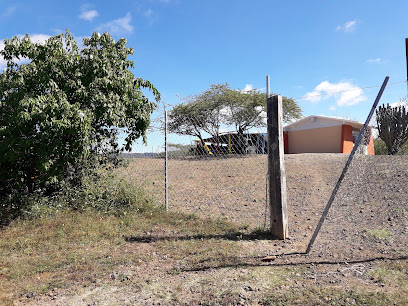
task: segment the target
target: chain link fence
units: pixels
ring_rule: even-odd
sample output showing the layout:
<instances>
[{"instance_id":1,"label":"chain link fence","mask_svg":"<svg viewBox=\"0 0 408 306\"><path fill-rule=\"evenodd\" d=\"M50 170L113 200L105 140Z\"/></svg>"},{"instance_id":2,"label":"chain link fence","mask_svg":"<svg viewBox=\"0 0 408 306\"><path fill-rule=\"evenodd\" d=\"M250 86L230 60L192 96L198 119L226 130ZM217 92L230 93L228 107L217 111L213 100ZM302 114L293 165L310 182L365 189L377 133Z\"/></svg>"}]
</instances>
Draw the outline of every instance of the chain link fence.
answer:
<instances>
[{"instance_id":1,"label":"chain link fence","mask_svg":"<svg viewBox=\"0 0 408 306\"><path fill-rule=\"evenodd\" d=\"M326 220L316 240L313 251L326 258L349 261L378 258L406 259L408 252L408 185L408 158L406 148L408 144L408 110L407 103L403 99L403 102L379 106L368 124L369 130L362 136L357 153L352 160L336 195ZM376 156L373 150L375 146Z\"/></svg>"},{"instance_id":2,"label":"chain link fence","mask_svg":"<svg viewBox=\"0 0 408 306\"><path fill-rule=\"evenodd\" d=\"M168 174L168 207L170 211L179 211L199 217L230 221L249 230L269 228L269 209L267 183L267 140L266 129L251 129L239 134L233 126L219 126L217 133L204 132L198 135L186 135L167 130ZM320 252L330 257L348 259L374 255L381 256L391 255L400 256L408 253L408 204L407 200L408 162L404 147L395 155L368 155L368 149L372 136L377 137L377 120L375 116L368 125L372 127L371 133L362 138L363 144L354 158L335 198L331 209L313 248L313 252ZM300 249L304 248L307 244L347 159L348 154L291 154L284 156L287 171L288 193L289 231L291 238ZM147 139L148 146L137 144L128 173L128 178L144 188L159 205L165 206L165 123L164 109L159 109L154 115ZM200 119L191 117L186 120L191 123Z\"/></svg>"},{"instance_id":3,"label":"chain link fence","mask_svg":"<svg viewBox=\"0 0 408 306\"><path fill-rule=\"evenodd\" d=\"M406 258L408 251L408 167L408 155L401 151L394 155L372 155L356 154L346 174L323 226L316 240L314 251L337 260L355 260L365 258ZM370 126L377 126L376 117L370 121Z\"/></svg>"},{"instance_id":4,"label":"chain link fence","mask_svg":"<svg viewBox=\"0 0 408 306\"><path fill-rule=\"evenodd\" d=\"M225 126L220 128L219 133L215 136L205 132L198 136L185 135L167 130L167 151L168 207L170 211L178 211L204 218L229 221L235 223L242 228L254 229L267 227L269 211L266 198L267 160L266 143L267 139L266 130L254 130L239 134ZM153 121L150 127L147 140L148 146L137 144L137 152L125 155L133 158L131 165L133 172L132 179L142 186L159 205L165 206L165 146L165 115L163 109L159 109L153 116ZM195 118L188 118L189 122L194 125Z\"/></svg>"}]
</instances>

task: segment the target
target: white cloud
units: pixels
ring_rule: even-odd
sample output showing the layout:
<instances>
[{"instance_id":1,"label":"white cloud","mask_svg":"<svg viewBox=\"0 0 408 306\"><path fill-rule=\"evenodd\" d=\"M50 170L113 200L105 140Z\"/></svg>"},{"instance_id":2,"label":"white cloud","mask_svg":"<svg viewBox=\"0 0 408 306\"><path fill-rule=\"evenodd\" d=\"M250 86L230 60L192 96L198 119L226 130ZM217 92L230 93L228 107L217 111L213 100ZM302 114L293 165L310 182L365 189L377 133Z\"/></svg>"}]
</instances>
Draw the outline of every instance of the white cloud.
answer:
<instances>
[{"instance_id":1,"label":"white cloud","mask_svg":"<svg viewBox=\"0 0 408 306\"><path fill-rule=\"evenodd\" d=\"M98 11L94 9L92 9L92 5L88 4L85 4L80 7L80 15L78 16L79 18L84 20L91 21L99 15Z\"/></svg>"},{"instance_id":2,"label":"white cloud","mask_svg":"<svg viewBox=\"0 0 408 306\"><path fill-rule=\"evenodd\" d=\"M337 107L333 105L329 107L330 112L331 111L335 111L337 108Z\"/></svg>"},{"instance_id":3,"label":"white cloud","mask_svg":"<svg viewBox=\"0 0 408 306\"><path fill-rule=\"evenodd\" d=\"M408 103L405 101L398 101L400 102L396 102L389 105L392 107L396 107L403 106L407 107L408 105Z\"/></svg>"},{"instance_id":4,"label":"white cloud","mask_svg":"<svg viewBox=\"0 0 408 306\"><path fill-rule=\"evenodd\" d=\"M31 34L33 35L29 35L32 42L37 43L43 43L50 38L50 36L45 34ZM23 35L18 35L18 37L22 38L25 36Z\"/></svg>"},{"instance_id":5,"label":"white cloud","mask_svg":"<svg viewBox=\"0 0 408 306\"><path fill-rule=\"evenodd\" d=\"M84 10L84 12L83 10L79 16L79 18L84 20L91 21L100 14L95 10Z\"/></svg>"},{"instance_id":6,"label":"white cloud","mask_svg":"<svg viewBox=\"0 0 408 306\"><path fill-rule=\"evenodd\" d=\"M348 106L357 104L367 99L363 94L363 90L349 82L344 81L337 83L332 83L325 81L316 86L314 91L306 93L305 100L307 100L316 103L331 96L333 96L336 100L336 104L339 106Z\"/></svg>"},{"instance_id":7,"label":"white cloud","mask_svg":"<svg viewBox=\"0 0 408 306\"><path fill-rule=\"evenodd\" d=\"M249 92L250 91L254 89L253 85L251 84L246 84L245 88L242 90L240 91L243 93Z\"/></svg>"},{"instance_id":8,"label":"white cloud","mask_svg":"<svg viewBox=\"0 0 408 306\"><path fill-rule=\"evenodd\" d=\"M98 31L102 32L107 31L111 34L116 35L120 35L126 33L132 33L133 31L133 26L130 24L131 20L131 14L127 13L124 17L111 21L102 25L98 27Z\"/></svg>"},{"instance_id":9,"label":"white cloud","mask_svg":"<svg viewBox=\"0 0 408 306\"><path fill-rule=\"evenodd\" d=\"M314 103L316 103L320 101L322 97L320 96L322 95L321 92L315 90L315 91L305 93L304 99L310 101Z\"/></svg>"},{"instance_id":10,"label":"white cloud","mask_svg":"<svg viewBox=\"0 0 408 306\"><path fill-rule=\"evenodd\" d=\"M368 59L366 62L370 64L376 64L383 63L383 60L380 58L377 58L373 59Z\"/></svg>"},{"instance_id":11,"label":"white cloud","mask_svg":"<svg viewBox=\"0 0 408 306\"><path fill-rule=\"evenodd\" d=\"M349 32L353 32L355 29L357 24L357 20L352 20L354 21L349 21L342 25L337 26L336 29L338 31Z\"/></svg>"},{"instance_id":12,"label":"white cloud","mask_svg":"<svg viewBox=\"0 0 408 306\"><path fill-rule=\"evenodd\" d=\"M149 8L144 14L145 17L151 17L153 14L153 10Z\"/></svg>"},{"instance_id":13,"label":"white cloud","mask_svg":"<svg viewBox=\"0 0 408 306\"><path fill-rule=\"evenodd\" d=\"M50 36L45 34L33 34L29 36L32 42L37 43L44 43L48 38L49 40ZM7 63L5 59L1 56L0 57L0 69L2 70L6 67ZM27 59L23 58L20 59L15 62L18 64L20 64L27 61ZM4 39L1 39L0 42L0 50L3 50L4 48ZM15 35L20 39L24 37L24 35L20 35Z\"/></svg>"},{"instance_id":14,"label":"white cloud","mask_svg":"<svg viewBox=\"0 0 408 306\"><path fill-rule=\"evenodd\" d=\"M9 17L13 15L17 8L16 6L13 6L9 7L6 9L4 11L1 15L1 17Z\"/></svg>"}]
</instances>

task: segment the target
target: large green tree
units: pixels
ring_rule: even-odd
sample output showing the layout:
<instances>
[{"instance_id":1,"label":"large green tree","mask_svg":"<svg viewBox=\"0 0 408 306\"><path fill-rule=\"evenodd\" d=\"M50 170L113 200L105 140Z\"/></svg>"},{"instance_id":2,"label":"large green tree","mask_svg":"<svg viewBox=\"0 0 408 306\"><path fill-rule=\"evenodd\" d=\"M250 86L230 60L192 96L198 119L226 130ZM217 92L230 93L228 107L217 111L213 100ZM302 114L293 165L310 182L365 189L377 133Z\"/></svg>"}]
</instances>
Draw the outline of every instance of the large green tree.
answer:
<instances>
[{"instance_id":1,"label":"large green tree","mask_svg":"<svg viewBox=\"0 0 408 306\"><path fill-rule=\"evenodd\" d=\"M70 180L80 185L82 175L91 161L95 161L103 155L110 157L122 150L130 150L132 143L140 137L145 138L145 134L150 122L150 116L156 105L144 96L141 89L146 88L152 91L156 99L160 99L160 94L150 82L136 77L130 70L134 64L127 58L134 50L126 46L126 39L121 39L116 42L108 33L101 34L95 32L91 37L83 39L83 47L79 49L73 37L67 29L66 33L52 37L43 43L33 43L27 35L21 39L17 37L4 41L4 48L0 53L7 62L7 66L0 76L0 200L36 191L51 192ZM123 146L118 141L119 133L126 133Z\"/></svg>"}]
</instances>

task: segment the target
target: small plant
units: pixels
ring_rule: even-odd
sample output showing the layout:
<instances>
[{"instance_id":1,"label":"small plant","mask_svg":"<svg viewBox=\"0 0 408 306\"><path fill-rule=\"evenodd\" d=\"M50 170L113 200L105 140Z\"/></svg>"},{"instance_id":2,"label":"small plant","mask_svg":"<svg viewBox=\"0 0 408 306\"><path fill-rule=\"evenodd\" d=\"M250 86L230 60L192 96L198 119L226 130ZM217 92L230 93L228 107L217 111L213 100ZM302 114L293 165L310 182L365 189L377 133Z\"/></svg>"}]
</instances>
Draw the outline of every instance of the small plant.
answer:
<instances>
[{"instance_id":1,"label":"small plant","mask_svg":"<svg viewBox=\"0 0 408 306\"><path fill-rule=\"evenodd\" d=\"M367 230L362 231L364 232L368 235L374 238L383 240L387 239L391 237L391 235L390 231L384 228L379 228L381 229Z\"/></svg>"},{"instance_id":2,"label":"small plant","mask_svg":"<svg viewBox=\"0 0 408 306\"><path fill-rule=\"evenodd\" d=\"M394 261L396 262L386 263L384 262L381 266L369 272L369 275L378 281L386 284L399 286L400 289L407 291L406 284L408 280L408 262L404 261Z\"/></svg>"}]
</instances>

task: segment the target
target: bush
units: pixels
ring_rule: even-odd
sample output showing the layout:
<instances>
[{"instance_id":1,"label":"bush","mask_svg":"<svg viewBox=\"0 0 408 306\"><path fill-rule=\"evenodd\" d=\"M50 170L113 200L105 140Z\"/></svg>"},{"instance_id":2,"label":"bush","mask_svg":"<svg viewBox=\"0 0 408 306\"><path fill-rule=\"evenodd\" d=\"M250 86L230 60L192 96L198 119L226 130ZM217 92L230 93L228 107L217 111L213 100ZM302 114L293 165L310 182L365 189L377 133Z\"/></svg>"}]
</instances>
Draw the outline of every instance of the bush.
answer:
<instances>
[{"instance_id":1,"label":"bush","mask_svg":"<svg viewBox=\"0 0 408 306\"><path fill-rule=\"evenodd\" d=\"M101 173L84 178L84 184L81 186L67 186L49 196L45 196L40 193L35 193L20 199L24 203L20 203L20 207L25 209L18 214L25 218L34 218L53 215L60 211L69 210L75 210L80 211L89 210L99 212L105 214L112 214L116 216L123 215L133 212L144 212L156 208L153 201L147 198L143 190L123 180L117 180L110 171L103 170L107 173ZM12 219L7 219L3 218L2 223L5 224Z\"/></svg>"},{"instance_id":2,"label":"bush","mask_svg":"<svg viewBox=\"0 0 408 306\"><path fill-rule=\"evenodd\" d=\"M374 145L375 155L388 155L388 151L384 141L379 138L375 138L374 141Z\"/></svg>"},{"instance_id":3,"label":"bush","mask_svg":"<svg viewBox=\"0 0 408 306\"><path fill-rule=\"evenodd\" d=\"M377 139L374 139L374 143L375 155L388 155L389 153L386 145L384 141L379 138L375 138ZM397 154L395 155L408 155L408 142L405 143L405 144L401 146Z\"/></svg>"},{"instance_id":4,"label":"bush","mask_svg":"<svg viewBox=\"0 0 408 306\"><path fill-rule=\"evenodd\" d=\"M27 35L21 39L15 37L4 42L4 48L0 54L7 62L7 67L0 75L0 214L5 218L11 218L26 210L33 198L40 196L48 197L64 189L71 191L81 187L100 164L117 163L116 157L120 151L130 150L133 142L140 137L145 138L145 134L150 122L150 115L157 104L148 100L141 91L142 87L150 89L158 101L161 94L147 81L135 77L129 69L133 67L133 62L126 59L128 55L133 54L133 50L127 47L125 38L115 42L107 32L102 35L95 33L89 38L83 39L83 47L80 51L71 34L67 32L50 38L44 43L33 43ZM126 135L123 146L119 145L118 138L119 132ZM21 64L15 60L24 58L28 61Z\"/></svg>"}]
</instances>

